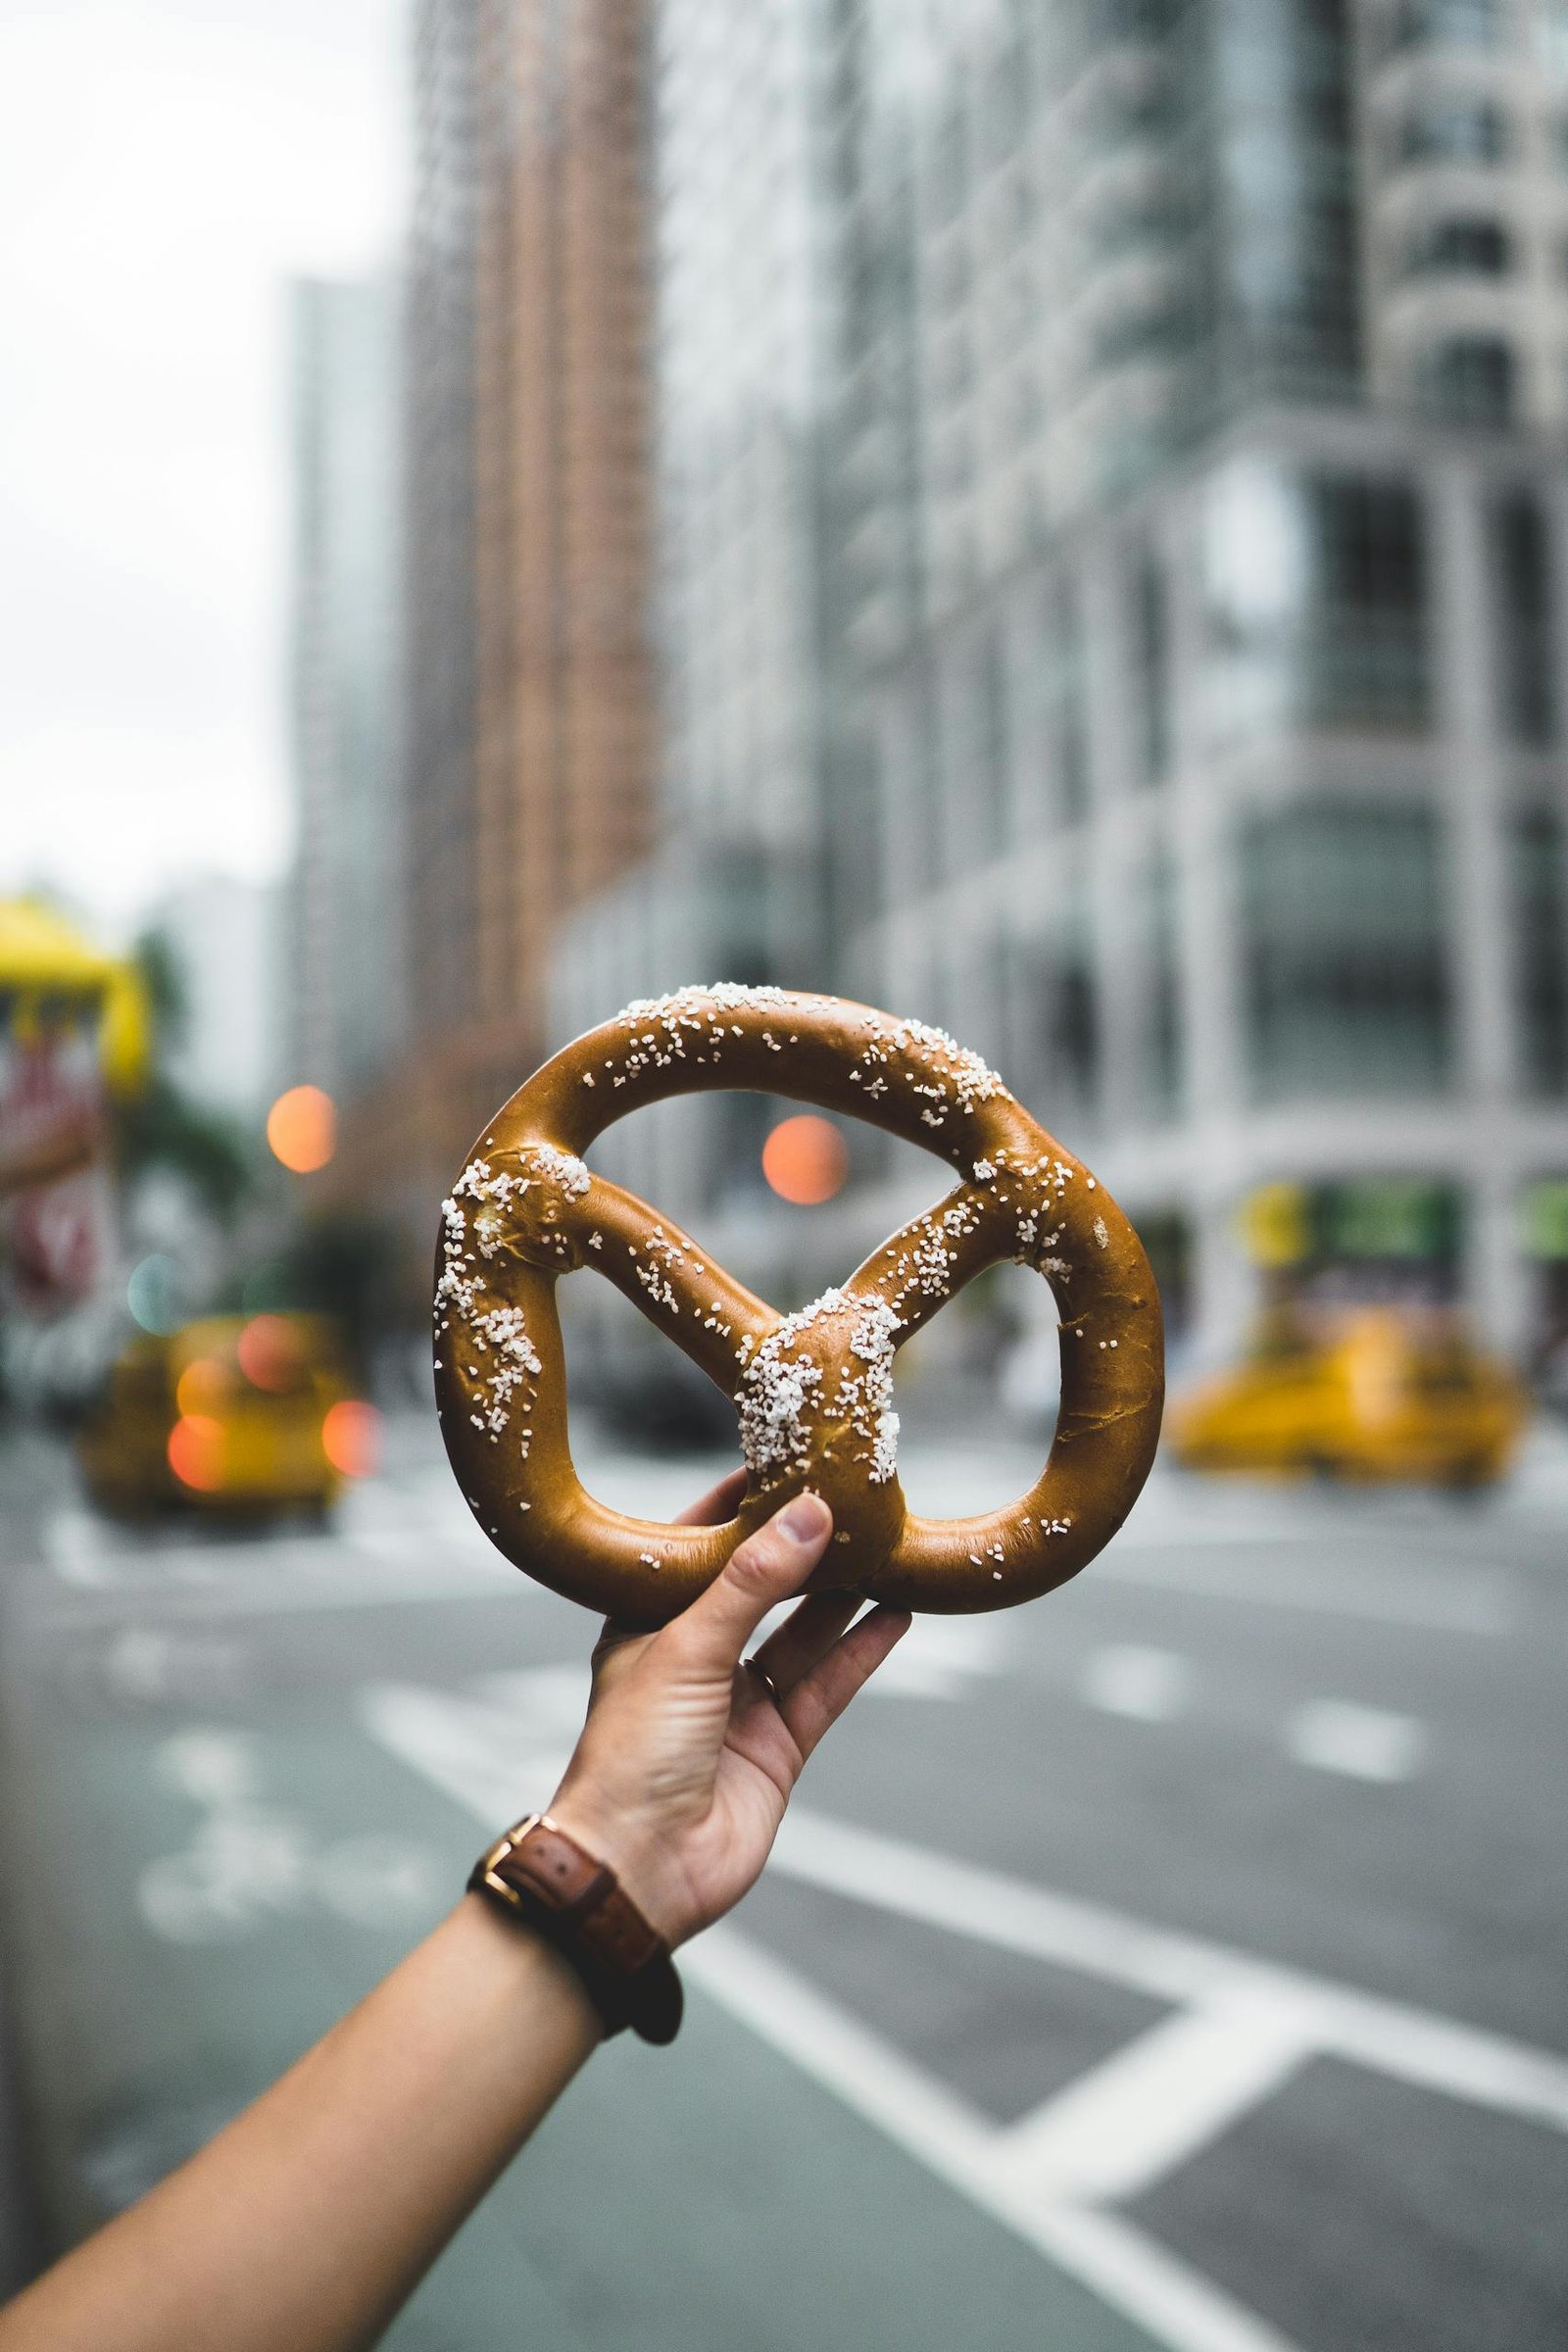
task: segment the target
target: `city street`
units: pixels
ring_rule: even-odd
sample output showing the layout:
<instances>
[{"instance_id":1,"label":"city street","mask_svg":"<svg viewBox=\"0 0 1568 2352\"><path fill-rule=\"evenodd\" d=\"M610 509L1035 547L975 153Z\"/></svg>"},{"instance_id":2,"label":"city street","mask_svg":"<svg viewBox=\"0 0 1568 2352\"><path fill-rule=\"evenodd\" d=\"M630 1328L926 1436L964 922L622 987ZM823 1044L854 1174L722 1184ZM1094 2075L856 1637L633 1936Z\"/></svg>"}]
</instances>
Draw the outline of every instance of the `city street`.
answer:
<instances>
[{"instance_id":1,"label":"city street","mask_svg":"<svg viewBox=\"0 0 1568 2352\"><path fill-rule=\"evenodd\" d=\"M766 1878L738 1914L684 1954L689 2024L672 2053L618 2040L596 2060L389 2334L402 2352L488 2352L504 2342L581 2352L1050 2347L1052 2352L1548 2352L1568 2328L1568 1450L1539 1437L1510 1490L1478 1501L1155 1478L1117 1544L1062 1594L998 1618L922 1621L812 1764ZM442 1912L486 1837L547 1794L580 1715L591 1622L503 1566L473 1529L423 1423L393 1430L388 1473L356 1492L331 1529L123 1531L94 1518L51 1450L30 1441L8 1463L4 1723L8 1762L7 1986L45 2225L63 2238L130 2199L259 2088ZM910 1500L935 1511L999 1500L1034 1474L1026 1446L910 1447ZM726 1465L641 1460L601 1446L580 1466L606 1499L664 1516Z\"/></svg>"}]
</instances>

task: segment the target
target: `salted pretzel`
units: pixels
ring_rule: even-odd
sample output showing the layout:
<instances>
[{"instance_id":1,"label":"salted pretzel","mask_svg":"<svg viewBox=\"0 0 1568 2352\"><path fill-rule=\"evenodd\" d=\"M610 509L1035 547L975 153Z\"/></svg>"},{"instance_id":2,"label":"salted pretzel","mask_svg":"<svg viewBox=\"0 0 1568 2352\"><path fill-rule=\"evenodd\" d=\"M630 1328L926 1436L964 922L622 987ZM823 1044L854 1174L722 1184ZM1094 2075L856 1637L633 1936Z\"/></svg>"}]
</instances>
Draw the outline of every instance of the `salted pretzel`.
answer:
<instances>
[{"instance_id":1,"label":"salted pretzel","mask_svg":"<svg viewBox=\"0 0 1568 2352\"><path fill-rule=\"evenodd\" d=\"M831 1504L836 1534L810 1584L918 1610L952 1613L1006 1607L1055 1588L1079 1570L1115 1533L1142 1488L1156 1448L1163 1391L1161 1316L1155 1284L1137 1234L1096 1179L1031 1118L983 1061L940 1031L830 997L720 984L634 1004L547 1061L486 1127L444 1206L436 1291L436 1378L441 1426L457 1479L477 1519L507 1558L551 1588L630 1624L663 1623L706 1588L739 1542L793 1493L809 1486ZM581 1153L613 1119L680 1093L738 1088L765 1091L861 1119L946 1157L960 1180L941 1202L894 1235L844 1285L782 1316L714 1264L683 1230L585 1165ZM1004 1510L933 1522L908 1512L897 1476L893 1354L968 1281L1004 1259L1029 1264L1052 1285L1060 1314L1061 1406L1048 1464L1034 1489ZM603 1273L735 1401L749 1481L735 1518L714 1528L628 1518L587 1495L569 1457L565 1371L555 1289L560 1274L588 1265Z\"/></svg>"}]
</instances>

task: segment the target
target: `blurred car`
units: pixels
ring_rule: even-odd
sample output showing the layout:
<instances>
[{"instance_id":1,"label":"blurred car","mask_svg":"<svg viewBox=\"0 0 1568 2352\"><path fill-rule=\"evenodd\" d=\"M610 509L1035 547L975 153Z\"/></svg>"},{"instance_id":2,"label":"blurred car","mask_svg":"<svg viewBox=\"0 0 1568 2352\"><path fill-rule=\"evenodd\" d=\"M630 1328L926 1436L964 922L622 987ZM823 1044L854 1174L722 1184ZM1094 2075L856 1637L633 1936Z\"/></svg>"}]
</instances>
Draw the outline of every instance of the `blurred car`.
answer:
<instances>
[{"instance_id":1,"label":"blurred car","mask_svg":"<svg viewBox=\"0 0 1568 2352\"><path fill-rule=\"evenodd\" d=\"M1166 1444L1176 1462L1193 1469L1325 1474L1355 1480L1386 1480L1473 1488L1494 1481L1508 1470L1530 1411L1525 1391L1508 1369L1477 1348L1454 1319L1381 1310L1353 1314L1318 1331L1285 1316L1267 1320L1249 1360L1175 1398L1166 1414Z\"/></svg>"},{"instance_id":2,"label":"blurred car","mask_svg":"<svg viewBox=\"0 0 1568 2352\"><path fill-rule=\"evenodd\" d=\"M327 1510L347 1479L374 1468L379 1419L372 1406L354 1397L330 1325L316 1317L262 1314L200 1320L166 1338L141 1337L128 1345L113 1367L104 1396L77 1433L77 1456L89 1493L105 1509L136 1513L184 1503L208 1511Z\"/></svg>"}]
</instances>

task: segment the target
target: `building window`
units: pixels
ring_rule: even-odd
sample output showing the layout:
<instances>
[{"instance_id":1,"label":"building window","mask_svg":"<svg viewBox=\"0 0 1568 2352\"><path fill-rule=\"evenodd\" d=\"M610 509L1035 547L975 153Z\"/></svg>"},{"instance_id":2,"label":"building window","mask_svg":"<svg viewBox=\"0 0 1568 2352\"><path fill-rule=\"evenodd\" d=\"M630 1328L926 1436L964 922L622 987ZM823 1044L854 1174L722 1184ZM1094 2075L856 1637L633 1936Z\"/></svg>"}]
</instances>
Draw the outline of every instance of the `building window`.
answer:
<instances>
[{"instance_id":1,"label":"building window","mask_svg":"<svg viewBox=\"0 0 1568 2352\"><path fill-rule=\"evenodd\" d=\"M913 806L909 815L916 837L907 864L916 877L918 887L937 888L947 877L943 743L940 704L929 679L922 679L915 695L912 756L914 770ZM889 825L898 822L898 811L889 810Z\"/></svg>"},{"instance_id":2,"label":"building window","mask_svg":"<svg viewBox=\"0 0 1568 2352\"><path fill-rule=\"evenodd\" d=\"M1559 1096L1568 1091L1568 878L1565 874L1565 844L1563 820L1552 810L1534 810L1515 819L1511 828L1512 933L1515 944L1515 998L1521 1077L1530 1091Z\"/></svg>"},{"instance_id":3,"label":"building window","mask_svg":"<svg viewBox=\"0 0 1568 2352\"><path fill-rule=\"evenodd\" d=\"M1082 821L1089 808L1089 774L1085 657L1079 601L1071 583L1063 578L1053 583L1042 614L1040 647L1036 668L1041 698L1041 726L1059 821L1068 828Z\"/></svg>"},{"instance_id":4,"label":"building window","mask_svg":"<svg viewBox=\"0 0 1568 2352\"><path fill-rule=\"evenodd\" d=\"M1498 0L1401 0L1395 17L1395 45L1426 44L1488 49L1498 44L1502 35Z\"/></svg>"},{"instance_id":5,"label":"building window","mask_svg":"<svg viewBox=\"0 0 1568 2352\"><path fill-rule=\"evenodd\" d=\"M1513 265L1510 234L1502 221L1485 216L1443 219L1422 227L1412 239L1408 251L1408 267L1414 272L1441 272L1467 276L1499 277L1507 274Z\"/></svg>"},{"instance_id":6,"label":"building window","mask_svg":"<svg viewBox=\"0 0 1568 2352\"><path fill-rule=\"evenodd\" d=\"M1133 899L1133 951L1138 996L1138 1080L1141 1103L1151 1121L1169 1118L1179 1106L1183 1089L1183 1032L1176 878L1168 851L1159 846L1138 873Z\"/></svg>"},{"instance_id":7,"label":"building window","mask_svg":"<svg viewBox=\"0 0 1568 2352\"><path fill-rule=\"evenodd\" d=\"M1046 1115L1050 1120L1093 1111L1100 1086L1100 1041L1096 992L1086 934L1082 925L1063 918L1056 941L1036 962L1034 993Z\"/></svg>"},{"instance_id":8,"label":"building window","mask_svg":"<svg viewBox=\"0 0 1568 2352\"><path fill-rule=\"evenodd\" d=\"M1405 161L1491 165L1504 160L1510 146L1508 120L1497 105L1487 99L1445 96L1426 99L1407 117L1402 127L1401 152Z\"/></svg>"},{"instance_id":9,"label":"building window","mask_svg":"<svg viewBox=\"0 0 1568 2352\"><path fill-rule=\"evenodd\" d=\"M1154 550L1146 548L1136 563L1131 583L1130 641L1131 679L1136 714L1134 752L1138 779L1147 785L1161 780L1169 769L1171 743L1171 666L1168 589L1165 571Z\"/></svg>"},{"instance_id":10,"label":"building window","mask_svg":"<svg viewBox=\"0 0 1568 2352\"><path fill-rule=\"evenodd\" d=\"M929 183L933 213L938 221L946 222L955 220L962 207L967 189L967 166L965 132L962 117L955 111L945 115L939 123L930 151Z\"/></svg>"},{"instance_id":11,"label":"building window","mask_svg":"<svg viewBox=\"0 0 1568 2352\"><path fill-rule=\"evenodd\" d=\"M969 838L977 860L996 856L1006 846L1010 798L1011 736L1007 667L1003 646L992 636L984 644L975 678L973 787L973 825Z\"/></svg>"},{"instance_id":12,"label":"building window","mask_svg":"<svg viewBox=\"0 0 1568 2352\"><path fill-rule=\"evenodd\" d=\"M1192 348L1198 328L1193 305L1179 289L1152 296L1141 294L1124 310L1108 312L1090 331L1090 355L1093 366L1107 370L1137 365L1161 364L1181 357Z\"/></svg>"},{"instance_id":13,"label":"building window","mask_svg":"<svg viewBox=\"0 0 1568 2352\"><path fill-rule=\"evenodd\" d=\"M1417 405L1425 414L1452 421L1499 425L1511 420L1515 404L1516 366L1512 349L1500 338L1486 336L1459 336L1446 340L1428 353L1418 368L1416 383Z\"/></svg>"},{"instance_id":14,"label":"building window","mask_svg":"<svg viewBox=\"0 0 1568 2352\"><path fill-rule=\"evenodd\" d=\"M994 63L987 77L983 115L987 159L993 167L1006 163L1018 149L1027 124L1030 100L1029 62L1027 47L1019 37L1009 40Z\"/></svg>"},{"instance_id":15,"label":"building window","mask_svg":"<svg viewBox=\"0 0 1568 2352\"><path fill-rule=\"evenodd\" d=\"M1555 667L1552 643L1553 599L1546 526L1537 498L1522 489L1499 499L1489 517L1489 551L1492 574L1493 637L1500 728L1513 742L1534 747L1550 743L1555 732Z\"/></svg>"},{"instance_id":16,"label":"building window","mask_svg":"<svg viewBox=\"0 0 1568 2352\"><path fill-rule=\"evenodd\" d=\"M1537 47L1542 64L1556 77L1568 73L1568 7L1563 0L1544 0L1537 25Z\"/></svg>"},{"instance_id":17,"label":"building window","mask_svg":"<svg viewBox=\"0 0 1568 2352\"><path fill-rule=\"evenodd\" d=\"M1210 727L1223 739L1273 725L1418 729L1428 723L1430 702L1425 537L1421 504L1410 485L1340 475L1298 475L1254 460L1221 470L1211 485L1204 530L1206 624L1205 680Z\"/></svg>"},{"instance_id":18,"label":"building window","mask_svg":"<svg viewBox=\"0 0 1568 2352\"><path fill-rule=\"evenodd\" d=\"M1429 808L1324 801L1254 818L1242 833L1243 972L1251 1092L1261 1102L1312 1096L1370 1097L1431 1094L1446 1084L1450 1065L1451 1020L1437 819Z\"/></svg>"}]
</instances>

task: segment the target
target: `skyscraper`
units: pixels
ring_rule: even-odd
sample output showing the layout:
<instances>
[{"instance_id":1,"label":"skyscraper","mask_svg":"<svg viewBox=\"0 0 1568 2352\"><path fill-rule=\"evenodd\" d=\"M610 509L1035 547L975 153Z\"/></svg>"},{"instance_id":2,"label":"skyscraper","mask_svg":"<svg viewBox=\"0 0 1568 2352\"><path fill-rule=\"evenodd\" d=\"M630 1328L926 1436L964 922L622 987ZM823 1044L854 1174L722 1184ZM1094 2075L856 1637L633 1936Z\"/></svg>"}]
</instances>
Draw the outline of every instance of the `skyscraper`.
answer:
<instances>
[{"instance_id":1,"label":"skyscraper","mask_svg":"<svg viewBox=\"0 0 1568 2352\"><path fill-rule=\"evenodd\" d=\"M399 808L397 303L386 283L310 280L292 291L294 546L291 632L292 730L298 847L289 906L289 1070L349 1103L381 1078L401 1044L402 922Z\"/></svg>"},{"instance_id":2,"label":"skyscraper","mask_svg":"<svg viewBox=\"0 0 1568 2352\"><path fill-rule=\"evenodd\" d=\"M1548 1343L1568 1297L1559 1251L1568 1222L1568 798L1555 681L1568 646L1568 528L1558 435L1568 378L1568 56L1556 0L776 0L752 12L671 0L659 11L661 611L666 664L665 869L754 773L735 714L765 709L771 671L752 616L791 579L803 654L792 705L802 774L760 876L815 863L823 911L811 975L942 1022L997 1059L1039 1112L1098 1162L1154 1245L1175 1325L1229 1348L1268 1285L1459 1298L1516 1353ZM801 384L793 529L761 546L745 437L693 432L697 396L668 354L758 349L784 335ZM756 193L770 221L800 220L803 270L717 270L706 260ZM729 158L723 139L765 89L770 132Z\"/></svg>"},{"instance_id":3,"label":"skyscraper","mask_svg":"<svg viewBox=\"0 0 1568 2352\"><path fill-rule=\"evenodd\" d=\"M479 1124L542 1057L551 951L565 912L644 851L652 727L648 592L642 10L634 0L421 0L413 28L416 161L406 294L404 436L407 706L400 822L405 1021L398 1066L363 1107L375 1138L376 1173L356 1181L422 1230Z\"/></svg>"}]
</instances>

